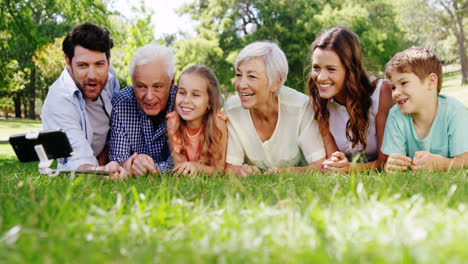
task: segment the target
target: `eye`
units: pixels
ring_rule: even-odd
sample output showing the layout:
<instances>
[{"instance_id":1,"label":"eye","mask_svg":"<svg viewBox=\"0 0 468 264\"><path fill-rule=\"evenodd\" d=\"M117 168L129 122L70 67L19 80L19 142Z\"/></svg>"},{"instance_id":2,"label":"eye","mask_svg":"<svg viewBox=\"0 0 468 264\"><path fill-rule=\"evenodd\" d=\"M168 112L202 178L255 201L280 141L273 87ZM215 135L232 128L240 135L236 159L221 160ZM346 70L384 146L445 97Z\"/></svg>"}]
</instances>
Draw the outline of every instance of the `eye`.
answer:
<instances>
[{"instance_id":1,"label":"eye","mask_svg":"<svg viewBox=\"0 0 468 264\"><path fill-rule=\"evenodd\" d=\"M409 81L405 81L401 82L402 85L406 85L408 82Z\"/></svg>"},{"instance_id":2,"label":"eye","mask_svg":"<svg viewBox=\"0 0 468 264\"><path fill-rule=\"evenodd\" d=\"M258 78L254 75L250 75L247 77L252 78Z\"/></svg>"},{"instance_id":3,"label":"eye","mask_svg":"<svg viewBox=\"0 0 468 264\"><path fill-rule=\"evenodd\" d=\"M336 69L334 68L328 68L329 71L332 72L336 71Z\"/></svg>"},{"instance_id":4,"label":"eye","mask_svg":"<svg viewBox=\"0 0 468 264\"><path fill-rule=\"evenodd\" d=\"M179 89L178 94L184 95L185 93L185 91L180 90Z\"/></svg>"},{"instance_id":5,"label":"eye","mask_svg":"<svg viewBox=\"0 0 468 264\"><path fill-rule=\"evenodd\" d=\"M199 97L201 95L197 93L196 93L192 95L195 97Z\"/></svg>"},{"instance_id":6,"label":"eye","mask_svg":"<svg viewBox=\"0 0 468 264\"><path fill-rule=\"evenodd\" d=\"M313 65L313 69L316 70L320 70L320 67L317 65Z\"/></svg>"},{"instance_id":7,"label":"eye","mask_svg":"<svg viewBox=\"0 0 468 264\"><path fill-rule=\"evenodd\" d=\"M241 74L240 73L236 73L236 77L241 77Z\"/></svg>"},{"instance_id":8,"label":"eye","mask_svg":"<svg viewBox=\"0 0 468 264\"><path fill-rule=\"evenodd\" d=\"M391 86L392 91L393 91L397 88L395 86Z\"/></svg>"}]
</instances>

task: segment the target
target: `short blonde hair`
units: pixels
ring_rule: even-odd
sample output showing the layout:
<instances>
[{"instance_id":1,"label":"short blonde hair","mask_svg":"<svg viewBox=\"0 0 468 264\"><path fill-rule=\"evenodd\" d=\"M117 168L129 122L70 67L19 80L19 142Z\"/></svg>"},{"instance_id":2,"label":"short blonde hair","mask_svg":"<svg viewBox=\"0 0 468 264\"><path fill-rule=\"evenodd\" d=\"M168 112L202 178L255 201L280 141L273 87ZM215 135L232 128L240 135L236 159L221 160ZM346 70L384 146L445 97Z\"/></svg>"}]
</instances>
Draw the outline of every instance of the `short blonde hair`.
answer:
<instances>
[{"instance_id":1,"label":"short blonde hair","mask_svg":"<svg viewBox=\"0 0 468 264\"><path fill-rule=\"evenodd\" d=\"M442 66L440 61L437 55L428 48L420 47L412 47L403 51L396 53L390 61L386 65L386 76L388 79L391 78L391 74L394 70L399 73L412 73L416 75L422 82L430 73L435 73L438 78L437 91L440 92L442 85Z\"/></svg>"},{"instance_id":2,"label":"short blonde hair","mask_svg":"<svg viewBox=\"0 0 468 264\"><path fill-rule=\"evenodd\" d=\"M238 65L245 61L258 57L263 58L265 65L268 81L268 85L271 86L273 82L278 80L281 78L281 86L285 83L287 79L288 69L289 71L287 59L283 51L279 47L278 45L272 42L264 41L257 41L259 42L254 42L248 45L241 50L236 59L234 65L237 70Z\"/></svg>"}]
</instances>

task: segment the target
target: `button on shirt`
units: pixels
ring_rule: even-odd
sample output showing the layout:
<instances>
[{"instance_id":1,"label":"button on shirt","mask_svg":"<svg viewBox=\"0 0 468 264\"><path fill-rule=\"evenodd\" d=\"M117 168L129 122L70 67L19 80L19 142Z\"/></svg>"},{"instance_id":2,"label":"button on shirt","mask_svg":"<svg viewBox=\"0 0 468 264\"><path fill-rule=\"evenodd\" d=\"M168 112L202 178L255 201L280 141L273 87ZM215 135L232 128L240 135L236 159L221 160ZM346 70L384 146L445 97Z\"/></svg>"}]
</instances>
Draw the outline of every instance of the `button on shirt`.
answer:
<instances>
[{"instance_id":1,"label":"button on shirt","mask_svg":"<svg viewBox=\"0 0 468 264\"><path fill-rule=\"evenodd\" d=\"M171 153L167 142L166 121L165 116L173 108L173 104L177 88L175 86L170 93L166 109L161 112L162 118L160 123L153 129L152 122L140 107L137 102L134 91L131 85L122 90L113 98L112 103L113 107L111 117L111 133L109 159L112 161L121 162L126 160L134 153L145 154L149 156L154 160L156 168L162 171L169 171L172 167Z\"/></svg>"},{"instance_id":2,"label":"button on shirt","mask_svg":"<svg viewBox=\"0 0 468 264\"><path fill-rule=\"evenodd\" d=\"M44 130L60 129L64 130L70 142L74 154L68 158L58 159L58 169L75 170L85 164L94 165L98 165L97 159L94 155L91 145L93 141L93 129L90 123L86 110L85 101L81 92L78 88L65 67L60 76L49 89L48 94L44 102L42 110L42 122ZM108 114L112 111L111 101L113 94L119 90L119 86L114 69L111 67L108 74L108 80L101 94L104 107Z\"/></svg>"}]
</instances>

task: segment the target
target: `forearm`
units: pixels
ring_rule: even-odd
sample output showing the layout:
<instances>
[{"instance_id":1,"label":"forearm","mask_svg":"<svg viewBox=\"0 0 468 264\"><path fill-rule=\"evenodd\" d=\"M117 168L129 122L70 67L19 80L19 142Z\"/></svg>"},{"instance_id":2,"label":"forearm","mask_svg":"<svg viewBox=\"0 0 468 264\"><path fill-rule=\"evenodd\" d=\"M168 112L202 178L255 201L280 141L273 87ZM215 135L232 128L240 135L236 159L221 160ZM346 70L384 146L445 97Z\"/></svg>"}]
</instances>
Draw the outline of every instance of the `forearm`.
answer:
<instances>
[{"instance_id":1,"label":"forearm","mask_svg":"<svg viewBox=\"0 0 468 264\"><path fill-rule=\"evenodd\" d=\"M441 166L440 169L446 171L452 169L456 169L466 167L468 167L468 152L459 155L452 158L448 158L442 157L441 161L440 162ZM434 165L437 166L438 164Z\"/></svg>"}]
</instances>

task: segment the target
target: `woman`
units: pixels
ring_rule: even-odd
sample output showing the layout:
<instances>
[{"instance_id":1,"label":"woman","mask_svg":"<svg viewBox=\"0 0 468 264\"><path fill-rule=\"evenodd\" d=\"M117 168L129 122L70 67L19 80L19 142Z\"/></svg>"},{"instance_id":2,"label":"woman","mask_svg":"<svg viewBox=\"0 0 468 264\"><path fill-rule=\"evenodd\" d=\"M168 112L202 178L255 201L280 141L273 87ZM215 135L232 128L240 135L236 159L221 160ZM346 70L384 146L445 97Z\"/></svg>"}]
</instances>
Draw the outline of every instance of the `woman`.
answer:
<instances>
[{"instance_id":1,"label":"woman","mask_svg":"<svg viewBox=\"0 0 468 264\"><path fill-rule=\"evenodd\" d=\"M305 171L309 169L321 169L321 164L325 159L325 152L322 139L317 124L313 119L314 114L307 96L283 85L287 78L288 68L286 56L276 44L268 42L254 42L245 47L238 55L235 62L236 75L235 86L238 94L228 99L223 107L228 117L228 148L226 158L226 170L242 176L258 173L262 170L270 170L267 172L276 172L286 169L294 171ZM302 167L293 167L298 165L307 165ZM306 162L301 161L301 154Z\"/></svg>"},{"instance_id":2,"label":"woman","mask_svg":"<svg viewBox=\"0 0 468 264\"><path fill-rule=\"evenodd\" d=\"M334 171L346 173L352 170L360 171L370 169L376 169L380 170L387 157L380 150L386 121L389 110L393 104L391 96L391 87L385 80L379 80L373 76L369 78L364 68L362 52L356 35L350 30L344 27L335 27L318 37L311 45L312 55L312 70L309 76L308 87L311 100L315 114L314 119L318 122L324 142L327 155L327 159L323 164L323 170L328 171ZM359 163L349 161L353 159Z\"/></svg>"}]
</instances>

